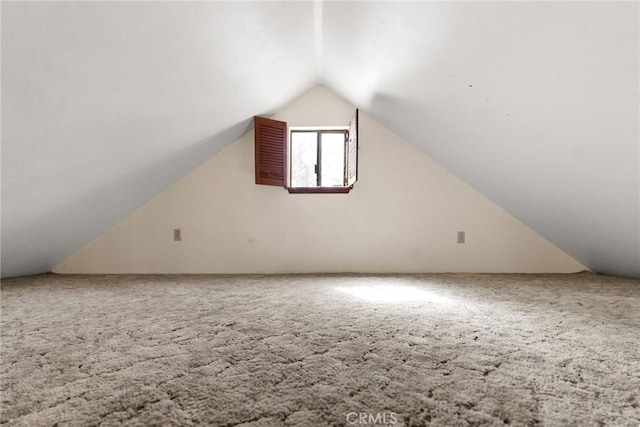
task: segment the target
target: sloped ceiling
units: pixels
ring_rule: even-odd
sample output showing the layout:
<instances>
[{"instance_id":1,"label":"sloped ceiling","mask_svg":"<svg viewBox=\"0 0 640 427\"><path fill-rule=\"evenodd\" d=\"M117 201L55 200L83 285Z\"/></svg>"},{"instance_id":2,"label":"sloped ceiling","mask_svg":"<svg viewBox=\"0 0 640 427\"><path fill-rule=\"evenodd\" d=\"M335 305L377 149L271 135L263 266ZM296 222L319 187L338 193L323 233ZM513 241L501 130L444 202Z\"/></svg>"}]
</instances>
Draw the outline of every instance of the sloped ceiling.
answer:
<instances>
[{"instance_id":1,"label":"sloped ceiling","mask_svg":"<svg viewBox=\"0 0 640 427\"><path fill-rule=\"evenodd\" d=\"M323 83L368 113L596 272L640 277L639 14L638 2L495 2L276 2L124 2L3 2L2 10L2 277L49 271L249 129L252 116L276 111L314 85Z\"/></svg>"}]
</instances>

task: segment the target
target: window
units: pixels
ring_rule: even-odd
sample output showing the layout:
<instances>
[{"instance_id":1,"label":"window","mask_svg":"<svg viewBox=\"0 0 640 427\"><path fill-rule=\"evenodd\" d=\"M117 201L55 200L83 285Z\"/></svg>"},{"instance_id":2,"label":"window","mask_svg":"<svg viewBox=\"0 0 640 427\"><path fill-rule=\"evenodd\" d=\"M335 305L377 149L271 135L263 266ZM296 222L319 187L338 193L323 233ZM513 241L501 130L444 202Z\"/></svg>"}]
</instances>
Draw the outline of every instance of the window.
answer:
<instances>
[{"instance_id":1,"label":"window","mask_svg":"<svg viewBox=\"0 0 640 427\"><path fill-rule=\"evenodd\" d=\"M292 129L290 133L290 167L291 187L295 188L328 187L347 187L347 179L345 165L346 161L345 157L348 141L348 130L302 130Z\"/></svg>"},{"instance_id":2,"label":"window","mask_svg":"<svg viewBox=\"0 0 640 427\"><path fill-rule=\"evenodd\" d=\"M287 123L255 116L255 174L256 184L282 186L288 189L290 193L349 193L357 179L358 135L358 109L348 126L331 128L292 128L289 134Z\"/></svg>"}]
</instances>

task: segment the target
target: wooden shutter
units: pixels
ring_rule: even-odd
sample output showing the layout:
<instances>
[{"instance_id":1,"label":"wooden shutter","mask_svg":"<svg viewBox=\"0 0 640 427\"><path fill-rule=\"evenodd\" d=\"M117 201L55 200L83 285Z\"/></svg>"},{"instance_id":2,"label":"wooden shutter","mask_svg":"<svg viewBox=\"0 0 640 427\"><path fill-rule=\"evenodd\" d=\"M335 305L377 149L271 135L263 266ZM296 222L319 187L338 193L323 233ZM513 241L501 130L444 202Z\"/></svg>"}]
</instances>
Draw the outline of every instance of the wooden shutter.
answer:
<instances>
[{"instance_id":1,"label":"wooden shutter","mask_svg":"<svg viewBox=\"0 0 640 427\"><path fill-rule=\"evenodd\" d=\"M358 129L359 125L358 121L358 110L357 108L355 114L349 124L349 135L347 145L347 164L346 168L347 174L347 186L353 185L357 181L358 167Z\"/></svg>"},{"instance_id":2,"label":"wooden shutter","mask_svg":"<svg viewBox=\"0 0 640 427\"><path fill-rule=\"evenodd\" d=\"M287 187L287 123L255 116L254 119L255 143L255 184L279 186Z\"/></svg>"}]
</instances>

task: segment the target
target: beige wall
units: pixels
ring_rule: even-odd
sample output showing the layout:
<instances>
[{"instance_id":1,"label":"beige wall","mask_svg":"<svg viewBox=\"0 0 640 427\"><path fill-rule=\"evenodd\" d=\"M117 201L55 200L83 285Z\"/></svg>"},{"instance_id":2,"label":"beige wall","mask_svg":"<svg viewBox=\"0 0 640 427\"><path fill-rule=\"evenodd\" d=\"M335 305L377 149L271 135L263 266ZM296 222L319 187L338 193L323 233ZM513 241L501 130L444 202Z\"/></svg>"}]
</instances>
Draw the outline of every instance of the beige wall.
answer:
<instances>
[{"instance_id":1,"label":"beige wall","mask_svg":"<svg viewBox=\"0 0 640 427\"><path fill-rule=\"evenodd\" d=\"M289 194L284 188L254 185L253 131L242 137L57 268L56 273L288 273L319 272L572 272L584 270L583 266L401 139L361 112L359 180L351 194ZM294 126L346 125L355 108L322 86L311 90L275 116ZM173 228L182 228L183 242L173 242ZM466 244L456 244L457 230L466 230Z\"/></svg>"}]
</instances>

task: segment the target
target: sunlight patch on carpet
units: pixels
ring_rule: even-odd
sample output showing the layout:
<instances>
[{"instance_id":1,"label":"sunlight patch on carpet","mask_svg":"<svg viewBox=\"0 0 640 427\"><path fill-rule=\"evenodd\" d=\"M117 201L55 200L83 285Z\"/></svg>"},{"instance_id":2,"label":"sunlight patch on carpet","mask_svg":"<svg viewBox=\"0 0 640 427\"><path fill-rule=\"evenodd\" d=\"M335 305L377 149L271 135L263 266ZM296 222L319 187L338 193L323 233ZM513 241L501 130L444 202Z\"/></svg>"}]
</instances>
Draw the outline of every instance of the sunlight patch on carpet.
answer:
<instances>
[{"instance_id":1,"label":"sunlight patch on carpet","mask_svg":"<svg viewBox=\"0 0 640 427\"><path fill-rule=\"evenodd\" d=\"M427 291L410 286L396 285L361 285L363 286L333 287L337 291L342 292L370 302L381 303L396 303L419 302L425 302L448 305L454 302L451 298L444 296L432 291Z\"/></svg>"}]
</instances>

